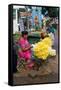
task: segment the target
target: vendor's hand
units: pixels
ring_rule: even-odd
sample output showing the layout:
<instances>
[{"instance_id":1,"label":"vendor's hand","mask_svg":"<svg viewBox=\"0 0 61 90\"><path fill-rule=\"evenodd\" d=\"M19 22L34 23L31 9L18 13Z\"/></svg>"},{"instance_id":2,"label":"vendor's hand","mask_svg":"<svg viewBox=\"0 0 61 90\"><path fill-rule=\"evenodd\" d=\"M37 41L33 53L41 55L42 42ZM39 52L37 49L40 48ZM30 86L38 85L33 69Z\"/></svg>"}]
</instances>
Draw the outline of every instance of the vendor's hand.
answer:
<instances>
[{"instance_id":1,"label":"vendor's hand","mask_svg":"<svg viewBox=\"0 0 61 90\"><path fill-rule=\"evenodd\" d=\"M29 45L29 49L33 48L32 47L32 45Z\"/></svg>"},{"instance_id":2,"label":"vendor's hand","mask_svg":"<svg viewBox=\"0 0 61 90\"><path fill-rule=\"evenodd\" d=\"M32 44L31 47L32 48L33 48Z\"/></svg>"}]
</instances>

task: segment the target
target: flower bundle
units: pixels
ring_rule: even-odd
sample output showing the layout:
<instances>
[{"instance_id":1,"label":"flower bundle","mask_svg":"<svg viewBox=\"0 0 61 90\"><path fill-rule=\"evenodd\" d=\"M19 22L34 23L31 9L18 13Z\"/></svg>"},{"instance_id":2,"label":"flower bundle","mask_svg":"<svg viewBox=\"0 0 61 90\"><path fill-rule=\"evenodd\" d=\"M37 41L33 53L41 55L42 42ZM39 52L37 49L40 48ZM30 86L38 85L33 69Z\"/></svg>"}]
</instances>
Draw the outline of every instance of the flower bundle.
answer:
<instances>
[{"instance_id":1,"label":"flower bundle","mask_svg":"<svg viewBox=\"0 0 61 90\"><path fill-rule=\"evenodd\" d=\"M46 37L46 38L39 42L35 44L33 49L34 53L34 57L35 56L40 59L46 60L49 55L51 56L55 56L56 55L56 51L50 47L52 47L52 41L50 37Z\"/></svg>"}]
</instances>

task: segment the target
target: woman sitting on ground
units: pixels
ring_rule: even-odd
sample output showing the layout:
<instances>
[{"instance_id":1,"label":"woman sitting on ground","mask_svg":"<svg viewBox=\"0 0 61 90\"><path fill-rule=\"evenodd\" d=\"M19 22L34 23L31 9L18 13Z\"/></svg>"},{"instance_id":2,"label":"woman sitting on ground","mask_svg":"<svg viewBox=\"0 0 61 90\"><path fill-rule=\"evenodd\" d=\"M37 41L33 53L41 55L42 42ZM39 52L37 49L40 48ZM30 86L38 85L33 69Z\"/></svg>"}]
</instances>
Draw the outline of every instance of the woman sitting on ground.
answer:
<instances>
[{"instance_id":1,"label":"woman sitting on ground","mask_svg":"<svg viewBox=\"0 0 61 90\"><path fill-rule=\"evenodd\" d=\"M27 67L31 69L33 66L34 65L31 59L31 53L32 55L31 51L31 47L30 42L29 44L27 37L28 39L28 32L26 31L22 31L22 36L19 40L19 42L18 42L21 48L22 49L18 51L18 54L20 58L24 58L27 63Z\"/></svg>"}]
</instances>

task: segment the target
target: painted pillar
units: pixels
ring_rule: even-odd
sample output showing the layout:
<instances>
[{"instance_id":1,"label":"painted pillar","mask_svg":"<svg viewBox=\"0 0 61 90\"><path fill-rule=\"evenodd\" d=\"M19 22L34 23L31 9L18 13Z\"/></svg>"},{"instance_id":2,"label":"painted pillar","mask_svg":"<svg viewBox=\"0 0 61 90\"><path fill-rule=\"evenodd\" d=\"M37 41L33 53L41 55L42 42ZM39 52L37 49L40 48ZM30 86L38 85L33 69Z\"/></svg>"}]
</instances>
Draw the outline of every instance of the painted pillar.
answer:
<instances>
[{"instance_id":1,"label":"painted pillar","mask_svg":"<svg viewBox=\"0 0 61 90\"><path fill-rule=\"evenodd\" d=\"M17 10L16 8L16 25L18 20Z\"/></svg>"},{"instance_id":2,"label":"painted pillar","mask_svg":"<svg viewBox=\"0 0 61 90\"><path fill-rule=\"evenodd\" d=\"M18 21L17 9L16 8L16 13L15 11L16 15L15 13L16 17L13 21L13 33L18 32L18 25L17 21Z\"/></svg>"},{"instance_id":3,"label":"painted pillar","mask_svg":"<svg viewBox=\"0 0 61 90\"><path fill-rule=\"evenodd\" d=\"M33 7L32 10L32 27L34 27L35 23L34 22L34 18L36 15L35 7Z\"/></svg>"},{"instance_id":4,"label":"painted pillar","mask_svg":"<svg viewBox=\"0 0 61 90\"><path fill-rule=\"evenodd\" d=\"M42 19L42 15L41 10L42 12L42 7L38 7L38 15L39 25L41 28Z\"/></svg>"}]
</instances>

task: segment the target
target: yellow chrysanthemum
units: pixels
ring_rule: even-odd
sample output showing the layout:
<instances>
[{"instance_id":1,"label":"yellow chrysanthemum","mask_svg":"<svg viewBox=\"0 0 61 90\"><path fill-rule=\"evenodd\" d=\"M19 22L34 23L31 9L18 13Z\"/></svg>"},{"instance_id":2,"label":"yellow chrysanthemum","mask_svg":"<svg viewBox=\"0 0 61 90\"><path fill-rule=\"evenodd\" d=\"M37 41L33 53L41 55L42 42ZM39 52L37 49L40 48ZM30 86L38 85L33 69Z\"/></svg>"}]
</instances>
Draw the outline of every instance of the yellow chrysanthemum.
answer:
<instances>
[{"instance_id":1,"label":"yellow chrysanthemum","mask_svg":"<svg viewBox=\"0 0 61 90\"><path fill-rule=\"evenodd\" d=\"M56 53L55 50L49 50L49 47L53 46L52 45L52 41L50 37L46 37L46 38L39 42L35 44L35 47L33 49L35 57L36 55L39 59L40 58L44 60L50 55L52 56L57 54Z\"/></svg>"}]
</instances>

